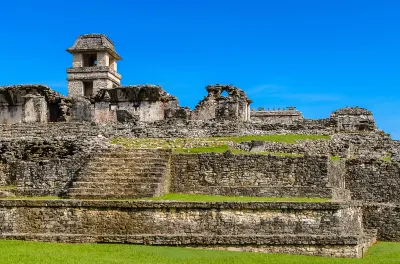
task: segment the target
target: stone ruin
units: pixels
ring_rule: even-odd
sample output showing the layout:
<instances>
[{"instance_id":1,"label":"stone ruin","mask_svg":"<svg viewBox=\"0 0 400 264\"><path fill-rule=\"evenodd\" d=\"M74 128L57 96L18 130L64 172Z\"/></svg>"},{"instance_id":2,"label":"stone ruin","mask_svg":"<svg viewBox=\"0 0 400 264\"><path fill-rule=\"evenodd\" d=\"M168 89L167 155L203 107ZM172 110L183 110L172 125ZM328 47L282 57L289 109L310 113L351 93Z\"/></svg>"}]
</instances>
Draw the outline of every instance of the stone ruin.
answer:
<instances>
[{"instance_id":1,"label":"stone ruin","mask_svg":"<svg viewBox=\"0 0 400 264\"><path fill-rule=\"evenodd\" d=\"M273 252L338 257L363 257L368 247L376 241L400 241L400 143L376 127L372 112L357 107L338 109L327 118L315 120L306 118L294 107L250 110L251 101L244 91L232 85L210 85L206 87L208 94L193 110L180 106L177 99L156 85L121 85L121 76L117 71L117 61L121 59L110 39L100 34L80 35L69 51L73 56L73 65L68 70L68 98L43 85L17 85L0 87L0 185L1 207L0 239L13 239L64 242L121 243L182 246L262 252ZM230 150L223 153L180 153L164 147L160 140L189 147L206 146L215 137L273 135L279 134L318 135L329 139L299 141L295 144L256 140L226 143L240 153L236 154ZM164 195L169 193L265 197L313 198L330 199L325 202L193 202L140 200ZM126 148L110 143L117 138L125 140L147 139L154 144ZM59 196L60 200L30 200L35 196ZM21 199L6 199L12 196L26 197Z\"/></svg>"}]
</instances>

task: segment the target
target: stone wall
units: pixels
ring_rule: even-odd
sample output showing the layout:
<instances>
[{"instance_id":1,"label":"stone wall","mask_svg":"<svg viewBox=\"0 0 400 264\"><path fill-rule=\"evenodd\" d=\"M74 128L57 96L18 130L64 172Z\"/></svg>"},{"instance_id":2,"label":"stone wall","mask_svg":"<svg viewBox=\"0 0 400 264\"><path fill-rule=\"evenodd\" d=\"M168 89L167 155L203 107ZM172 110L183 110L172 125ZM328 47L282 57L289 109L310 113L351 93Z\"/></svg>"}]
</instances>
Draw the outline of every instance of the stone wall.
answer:
<instances>
[{"instance_id":1,"label":"stone wall","mask_svg":"<svg viewBox=\"0 0 400 264\"><path fill-rule=\"evenodd\" d=\"M299 125L267 124L262 124L238 122L213 122L173 120L164 120L151 123L136 122L126 123L115 123L99 124L88 122L63 122L43 124L38 123L26 124L0 125L0 137L17 137L54 136L64 135L80 137L85 136L92 135L96 136L100 134L109 138L118 136L127 137L139 137L162 138L185 137L202 137L225 136L253 135L295 133L298 134L329 134L333 133L332 131L320 126L312 126L306 127ZM89 104L80 101L81 104L87 105L83 108L71 109L83 118L92 118L92 111Z\"/></svg>"},{"instance_id":2,"label":"stone wall","mask_svg":"<svg viewBox=\"0 0 400 264\"><path fill-rule=\"evenodd\" d=\"M0 124L13 124L21 122L23 119L23 106L22 104L18 105L14 105L12 106L5 104L1 104L0 107Z\"/></svg>"},{"instance_id":3,"label":"stone wall","mask_svg":"<svg viewBox=\"0 0 400 264\"><path fill-rule=\"evenodd\" d=\"M206 88L208 95L196 105L195 109L191 112L190 119L193 120L237 120L246 121L250 120L250 110L249 106L251 102L247 97L244 91L232 85L223 85L217 84L215 85L208 85ZM225 91L227 94L225 97L222 93Z\"/></svg>"},{"instance_id":4,"label":"stone wall","mask_svg":"<svg viewBox=\"0 0 400 264\"><path fill-rule=\"evenodd\" d=\"M299 121L303 119L303 117L302 113L298 111L293 108L290 107L286 109L282 109L274 110L276 109L269 110L271 109L263 110L265 109L260 109L256 111L251 111L251 116L250 114L251 121L260 122L271 124L281 123L286 124L292 124L297 121Z\"/></svg>"},{"instance_id":5,"label":"stone wall","mask_svg":"<svg viewBox=\"0 0 400 264\"><path fill-rule=\"evenodd\" d=\"M352 199L373 202L387 202L400 203L400 163L371 159L353 159L345 161L347 170L346 177L346 189L350 190Z\"/></svg>"},{"instance_id":6,"label":"stone wall","mask_svg":"<svg viewBox=\"0 0 400 264\"><path fill-rule=\"evenodd\" d=\"M378 230L378 239L382 241L393 241L400 242L400 204L390 203L364 203L363 208L363 223L366 228Z\"/></svg>"},{"instance_id":7,"label":"stone wall","mask_svg":"<svg viewBox=\"0 0 400 264\"><path fill-rule=\"evenodd\" d=\"M50 195L60 195L64 193L73 179L85 165L91 157L92 153L98 152L107 147L107 143L98 138L87 139L65 138L35 138L25 139L4 140L0 141L0 157L3 163L1 173L2 177L1 182L5 185L13 185L17 186L16 193L23 196Z\"/></svg>"},{"instance_id":8,"label":"stone wall","mask_svg":"<svg viewBox=\"0 0 400 264\"><path fill-rule=\"evenodd\" d=\"M336 128L340 131L361 131L376 130L376 125L372 113L368 110L364 108L354 107L348 107L339 109L332 113L330 118L336 123Z\"/></svg>"},{"instance_id":9,"label":"stone wall","mask_svg":"<svg viewBox=\"0 0 400 264\"><path fill-rule=\"evenodd\" d=\"M53 121L57 120L59 115L59 103L61 102L62 96L48 87L43 85L31 85L26 85L0 86L0 124L29 123Z\"/></svg>"},{"instance_id":10,"label":"stone wall","mask_svg":"<svg viewBox=\"0 0 400 264\"><path fill-rule=\"evenodd\" d=\"M256 196L297 197L327 197L332 198L336 189L344 186L341 179L331 180L336 175L330 175L329 172L336 173L339 169L334 170L329 167L329 158L325 156L287 157L282 157L267 155L241 155L206 153L200 154L178 154L172 156L171 172L172 178L171 191L179 193L191 193L221 195Z\"/></svg>"},{"instance_id":11,"label":"stone wall","mask_svg":"<svg viewBox=\"0 0 400 264\"><path fill-rule=\"evenodd\" d=\"M71 97L76 97L83 96L84 88L84 86L83 81L79 80L69 80L68 83L68 95Z\"/></svg>"},{"instance_id":12,"label":"stone wall","mask_svg":"<svg viewBox=\"0 0 400 264\"><path fill-rule=\"evenodd\" d=\"M208 203L158 202L150 201L75 201L71 200L55 201L9 201L0 201L0 239L14 239L77 242L130 243L142 244L217 247L231 246L250 251L254 247L255 251L348 257L360 257L365 235L360 217L360 208L341 203L236 203L230 202ZM320 248L319 250L305 251L300 248L307 246Z\"/></svg>"}]
</instances>

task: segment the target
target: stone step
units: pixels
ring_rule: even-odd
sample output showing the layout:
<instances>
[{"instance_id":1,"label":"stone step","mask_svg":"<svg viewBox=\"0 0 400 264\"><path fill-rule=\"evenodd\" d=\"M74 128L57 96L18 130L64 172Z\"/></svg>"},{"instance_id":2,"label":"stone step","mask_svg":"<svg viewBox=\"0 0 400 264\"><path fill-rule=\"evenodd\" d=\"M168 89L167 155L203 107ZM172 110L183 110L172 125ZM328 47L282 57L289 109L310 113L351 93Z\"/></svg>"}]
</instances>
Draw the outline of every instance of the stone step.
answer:
<instances>
[{"instance_id":1,"label":"stone step","mask_svg":"<svg viewBox=\"0 0 400 264\"><path fill-rule=\"evenodd\" d=\"M349 258L362 258L367 251L368 247L375 243L376 239L376 234L355 236L350 235L346 236L323 236L319 235L315 236L306 234L302 235L261 235L257 234L237 235L219 235L189 234L180 233L172 234L126 234L122 235L93 233L89 234L53 233L14 233L1 233L0 239L52 242L75 243L110 243L139 244L165 246L184 246L214 249L225 249L239 251L249 251L269 253L279 253L298 254L314 256Z\"/></svg>"},{"instance_id":2,"label":"stone step","mask_svg":"<svg viewBox=\"0 0 400 264\"><path fill-rule=\"evenodd\" d=\"M114 190L101 190L97 188L88 189L78 188L71 188L68 194L68 198L79 199L99 199L122 198L138 198L153 197L155 194L155 190L137 190L135 191L131 189L126 189L125 191L121 191L121 189Z\"/></svg>"},{"instance_id":3,"label":"stone step","mask_svg":"<svg viewBox=\"0 0 400 264\"><path fill-rule=\"evenodd\" d=\"M146 160L144 161L151 162L167 162L167 160L162 158L152 156L150 157L145 157L142 156L138 157L120 158L104 158L96 157L91 160L93 162L136 162Z\"/></svg>"},{"instance_id":4,"label":"stone step","mask_svg":"<svg viewBox=\"0 0 400 264\"><path fill-rule=\"evenodd\" d=\"M113 189L113 190L120 189L129 189L138 190L136 189L142 190L153 189L157 188L162 184L160 183L149 183L151 182L146 183L140 182L116 182L118 181L110 182L99 182L81 181L77 181L72 184L74 190L75 189L83 188L86 189L96 188L104 190Z\"/></svg>"},{"instance_id":5,"label":"stone step","mask_svg":"<svg viewBox=\"0 0 400 264\"><path fill-rule=\"evenodd\" d=\"M143 160L141 161L131 162L125 163L127 162L109 162L111 163L105 162L95 162L91 161L88 163L88 167L90 168L105 167L103 168L116 167L135 167L139 168L152 167L166 167L168 163L164 162L148 162L147 160Z\"/></svg>"},{"instance_id":6,"label":"stone step","mask_svg":"<svg viewBox=\"0 0 400 264\"><path fill-rule=\"evenodd\" d=\"M139 157L137 158L143 157L147 157L160 158L167 159L170 155L170 153L161 153L155 152L151 153L147 152L131 152L125 153L127 152L118 153L112 152L110 153L100 153L96 155L99 158L132 158Z\"/></svg>"},{"instance_id":7,"label":"stone step","mask_svg":"<svg viewBox=\"0 0 400 264\"><path fill-rule=\"evenodd\" d=\"M158 173L164 173L166 169L161 167L149 168L150 167L145 168L139 167L140 168L131 167L125 168L127 167L119 167L109 168L95 167L91 168L89 167L82 171L82 174L87 175L109 174L134 174L138 175L143 174Z\"/></svg>"},{"instance_id":8,"label":"stone step","mask_svg":"<svg viewBox=\"0 0 400 264\"><path fill-rule=\"evenodd\" d=\"M108 183L110 184L115 182L122 183L144 183L142 184L151 183L160 183L163 177L164 176L160 174L159 176L145 177L122 177L118 176L114 177L100 177L102 178L94 177L90 177L92 176L82 178L80 179L78 178L76 182L98 182L100 181L104 183Z\"/></svg>"},{"instance_id":9,"label":"stone step","mask_svg":"<svg viewBox=\"0 0 400 264\"><path fill-rule=\"evenodd\" d=\"M156 183L154 184L139 184L135 185L133 184L132 183L130 187L125 187L125 184L117 185L119 184L105 184L100 188L95 187L81 188L74 188L74 187L69 189L70 192L77 192L75 191L84 192L94 192L92 191L99 192L112 192L116 193L133 192L139 192L153 190L157 189L157 188L161 185Z\"/></svg>"}]
</instances>

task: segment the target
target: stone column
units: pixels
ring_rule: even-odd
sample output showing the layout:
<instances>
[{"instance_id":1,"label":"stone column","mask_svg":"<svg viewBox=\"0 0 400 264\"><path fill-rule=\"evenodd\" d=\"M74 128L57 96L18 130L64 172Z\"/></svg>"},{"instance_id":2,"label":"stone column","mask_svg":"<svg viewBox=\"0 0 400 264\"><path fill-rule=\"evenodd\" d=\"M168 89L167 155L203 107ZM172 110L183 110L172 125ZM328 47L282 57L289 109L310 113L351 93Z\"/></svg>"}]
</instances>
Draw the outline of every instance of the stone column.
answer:
<instances>
[{"instance_id":1,"label":"stone column","mask_svg":"<svg viewBox=\"0 0 400 264\"><path fill-rule=\"evenodd\" d=\"M44 96L27 94L29 95L23 96L23 97L25 101L24 103L23 112L23 120L21 120L25 123L30 123L37 122L46 123L48 119L48 115L47 117L48 111L47 104Z\"/></svg>"}]
</instances>

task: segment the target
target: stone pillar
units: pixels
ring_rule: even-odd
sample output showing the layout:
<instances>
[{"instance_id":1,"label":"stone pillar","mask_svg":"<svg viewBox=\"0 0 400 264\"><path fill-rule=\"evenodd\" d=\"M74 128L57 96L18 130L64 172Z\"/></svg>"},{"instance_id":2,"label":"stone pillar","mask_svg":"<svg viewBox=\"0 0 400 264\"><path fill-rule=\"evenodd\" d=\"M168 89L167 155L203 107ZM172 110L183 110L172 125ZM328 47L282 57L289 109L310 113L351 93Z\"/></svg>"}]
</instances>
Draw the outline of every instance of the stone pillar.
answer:
<instances>
[{"instance_id":1,"label":"stone pillar","mask_svg":"<svg viewBox=\"0 0 400 264\"><path fill-rule=\"evenodd\" d=\"M84 88L83 81L79 80L70 80L72 81L68 81L68 95L72 97L83 96L83 90Z\"/></svg>"},{"instance_id":2,"label":"stone pillar","mask_svg":"<svg viewBox=\"0 0 400 264\"><path fill-rule=\"evenodd\" d=\"M45 99L46 98L42 96L32 95L29 94L23 97L25 100L23 112L23 122L26 123L32 123L37 122L46 123L48 119L47 113L48 113L47 103Z\"/></svg>"}]
</instances>

